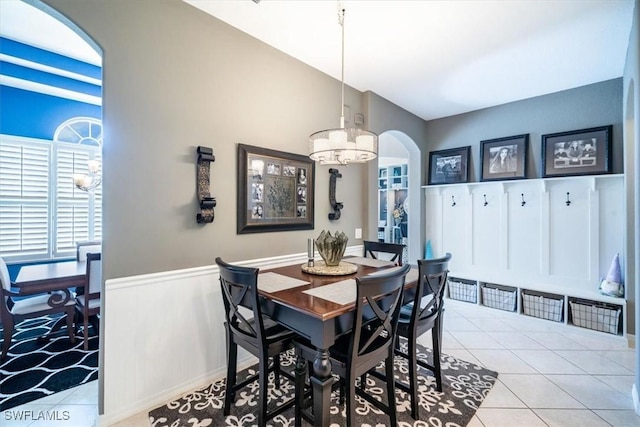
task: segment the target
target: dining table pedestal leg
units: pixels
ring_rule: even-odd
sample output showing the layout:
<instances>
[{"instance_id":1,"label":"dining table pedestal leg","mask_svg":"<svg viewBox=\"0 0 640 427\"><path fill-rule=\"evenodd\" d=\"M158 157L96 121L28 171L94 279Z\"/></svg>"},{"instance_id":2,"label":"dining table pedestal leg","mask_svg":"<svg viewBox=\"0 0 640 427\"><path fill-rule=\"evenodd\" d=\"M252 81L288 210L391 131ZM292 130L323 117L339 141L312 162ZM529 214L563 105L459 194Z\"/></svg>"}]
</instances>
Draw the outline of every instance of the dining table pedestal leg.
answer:
<instances>
[{"instance_id":1,"label":"dining table pedestal leg","mask_svg":"<svg viewBox=\"0 0 640 427\"><path fill-rule=\"evenodd\" d=\"M326 349L318 349L313 364L313 375L310 379L311 385L313 389L314 399L313 407L314 415L314 425L323 427L328 426L330 422L329 418L330 414L332 388L334 380L331 374L332 369L329 357L329 351Z\"/></svg>"}]
</instances>

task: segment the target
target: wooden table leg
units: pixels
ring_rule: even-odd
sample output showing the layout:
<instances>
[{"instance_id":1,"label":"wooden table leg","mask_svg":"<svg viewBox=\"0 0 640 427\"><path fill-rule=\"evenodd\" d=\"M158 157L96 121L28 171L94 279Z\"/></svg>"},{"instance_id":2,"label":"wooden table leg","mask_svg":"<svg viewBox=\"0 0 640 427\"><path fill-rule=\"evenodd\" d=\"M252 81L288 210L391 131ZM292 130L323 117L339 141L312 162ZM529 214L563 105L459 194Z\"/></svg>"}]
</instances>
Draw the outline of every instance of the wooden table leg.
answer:
<instances>
[{"instance_id":1,"label":"wooden table leg","mask_svg":"<svg viewBox=\"0 0 640 427\"><path fill-rule=\"evenodd\" d=\"M332 367L329 358L329 353L327 349L318 349L313 364L313 376L309 379L313 388L313 395L314 425L317 427L325 427L329 426L332 387L334 380L331 375Z\"/></svg>"}]
</instances>

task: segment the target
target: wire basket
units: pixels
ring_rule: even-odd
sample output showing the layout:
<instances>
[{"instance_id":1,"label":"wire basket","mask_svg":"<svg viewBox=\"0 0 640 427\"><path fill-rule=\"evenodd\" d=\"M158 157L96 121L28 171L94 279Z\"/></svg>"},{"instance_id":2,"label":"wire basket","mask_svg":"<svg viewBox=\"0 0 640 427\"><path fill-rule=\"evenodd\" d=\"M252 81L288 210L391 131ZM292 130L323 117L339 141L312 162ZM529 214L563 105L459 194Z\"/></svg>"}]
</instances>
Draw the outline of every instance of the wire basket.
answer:
<instances>
[{"instance_id":1,"label":"wire basket","mask_svg":"<svg viewBox=\"0 0 640 427\"><path fill-rule=\"evenodd\" d=\"M482 296L482 304L486 306L506 311L516 311L516 288L486 283L481 286Z\"/></svg>"},{"instance_id":2,"label":"wire basket","mask_svg":"<svg viewBox=\"0 0 640 427\"><path fill-rule=\"evenodd\" d=\"M572 323L577 326L598 331L614 334L619 334L620 319L622 310L620 306L595 301L575 299L569 301L571 309Z\"/></svg>"},{"instance_id":3,"label":"wire basket","mask_svg":"<svg viewBox=\"0 0 640 427\"><path fill-rule=\"evenodd\" d=\"M448 278L448 284L449 298L451 299L468 302L475 303L477 302L477 286L475 281L471 281L462 279L454 278Z\"/></svg>"},{"instance_id":4,"label":"wire basket","mask_svg":"<svg viewBox=\"0 0 640 427\"><path fill-rule=\"evenodd\" d=\"M522 292L522 301L524 314L534 317L550 320L557 322L562 322L563 318L563 309L564 297L556 295L526 290Z\"/></svg>"}]
</instances>

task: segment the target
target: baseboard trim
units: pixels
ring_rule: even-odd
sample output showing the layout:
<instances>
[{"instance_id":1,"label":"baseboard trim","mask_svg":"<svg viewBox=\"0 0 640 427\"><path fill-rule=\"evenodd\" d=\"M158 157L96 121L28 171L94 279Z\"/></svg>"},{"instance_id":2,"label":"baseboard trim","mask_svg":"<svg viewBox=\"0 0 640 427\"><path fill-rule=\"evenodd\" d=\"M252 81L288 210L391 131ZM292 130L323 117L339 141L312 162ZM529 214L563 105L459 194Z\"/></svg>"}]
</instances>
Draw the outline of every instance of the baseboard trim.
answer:
<instances>
[{"instance_id":1,"label":"baseboard trim","mask_svg":"<svg viewBox=\"0 0 640 427\"><path fill-rule=\"evenodd\" d=\"M222 378L226 375L226 368L222 367L205 375L187 382L183 383L142 400L137 401L134 405L108 414L99 415L97 426L106 427L111 426L126 419L146 411L146 413L166 403L179 398L189 392L203 388L212 383ZM256 359L252 354L238 360L238 372L256 363Z\"/></svg>"},{"instance_id":2,"label":"baseboard trim","mask_svg":"<svg viewBox=\"0 0 640 427\"><path fill-rule=\"evenodd\" d=\"M627 334L627 341L629 348L635 349L636 347L636 339L634 334Z\"/></svg>"}]
</instances>

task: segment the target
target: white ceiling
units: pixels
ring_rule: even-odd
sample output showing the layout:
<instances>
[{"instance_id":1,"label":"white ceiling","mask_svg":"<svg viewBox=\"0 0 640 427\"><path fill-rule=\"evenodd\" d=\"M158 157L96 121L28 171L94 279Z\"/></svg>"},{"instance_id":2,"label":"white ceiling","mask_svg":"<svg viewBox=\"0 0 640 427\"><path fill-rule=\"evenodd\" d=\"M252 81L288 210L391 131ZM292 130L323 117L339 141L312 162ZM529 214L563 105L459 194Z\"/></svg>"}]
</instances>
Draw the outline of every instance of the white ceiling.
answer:
<instances>
[{"instance_id":1,"label":"white ceiling","mask_svg":"<svg viewBox=\"0 0 640 427\"><path fill-rule=\"evenodd\" d=\"M464 1L342 0L345 11L345 83L361 91L370 90L424 119L439 118L598 82L622 76L632 20L634 0L474 0ZM183 0L202 10L321 71L340 79L340 28L337 17L337 0L263 0L257 4L250 0Z\"/></svg>"},{"instance_id":2,"label":"white ceiling","mask_svg":"<svg viewBox=\"0 0 640 427\"><path fill-rule=\"evenodd\" d=\"M0 0L0 35L17 41L80 60L96 65L101 65L101 56L80 36L65 24L54 18L46 12L19 0Z\"/></svg>"},{"instance_id":3,"label":"white ceiling","mask_svg":"<svg viewBox=\"0 0 640 427\"><path fill-rule=\"evenodd\" d=\"M345 0L345 82L361 91L370 90L424 119L443 117L615 78L622 76L632 18L634 0L473 0L463 1ZM340 29L337 18L337 0L263 0L257 4L250 0L183 0L319 70L340 80ZM63 24L24 2L16 0L0 0L0 35L100 65L100 56L83 40Z\"/></svg>"}]
</instances>

